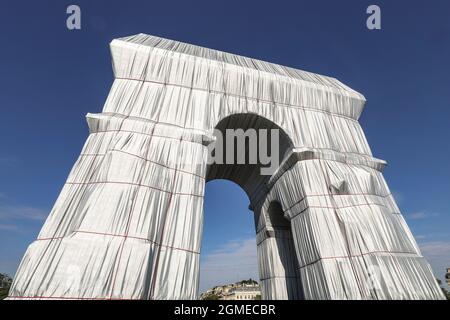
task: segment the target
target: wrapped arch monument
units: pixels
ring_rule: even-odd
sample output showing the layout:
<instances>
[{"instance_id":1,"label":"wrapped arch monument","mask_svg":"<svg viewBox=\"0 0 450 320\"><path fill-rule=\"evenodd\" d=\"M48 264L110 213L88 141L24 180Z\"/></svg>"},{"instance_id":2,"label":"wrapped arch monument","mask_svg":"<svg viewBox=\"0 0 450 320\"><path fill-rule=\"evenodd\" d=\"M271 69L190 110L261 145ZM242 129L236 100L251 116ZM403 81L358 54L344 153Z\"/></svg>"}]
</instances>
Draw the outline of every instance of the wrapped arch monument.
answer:
<instances>
[{"instance_id":1,"label":"wrapped arch monument","mask_svg":"<svg viewBox=\"0 0 450 320\"><path fill-rule=\"evenodd\" d=\"M101 114L87 114L89 137L36 241L30 245L18 269L10 294L11 299L194 299L198 297L199 259L202 232L204 188L206 181L219 178L232 180L240 185L248 195L254 213L260 278L264 299L439 299L443 297L428 263L423 257L383 178L384 161L373 157L358 120L365 103L364 97L336 79L231 54L147 35L139 35L113 40L111 48L115 79ZM208 147L214 140L214 129L223 131L228 128L279 129L280 164L271 175L261 175L261 164L246 165L208 164Z\"/></svg>"}]
</instances>

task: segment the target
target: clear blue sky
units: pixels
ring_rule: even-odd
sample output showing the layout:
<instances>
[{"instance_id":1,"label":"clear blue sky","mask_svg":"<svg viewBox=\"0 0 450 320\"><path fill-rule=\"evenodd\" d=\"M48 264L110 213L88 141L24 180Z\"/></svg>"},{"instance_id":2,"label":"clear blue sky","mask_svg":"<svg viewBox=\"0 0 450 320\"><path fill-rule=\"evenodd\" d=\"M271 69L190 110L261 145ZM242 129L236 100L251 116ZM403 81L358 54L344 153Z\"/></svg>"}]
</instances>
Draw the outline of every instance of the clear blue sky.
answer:
<instances>
[{"instance_id":1,"label":"clear blue sky","mask_svg":"<svg viewBox=\"0 0 450 320\"><path fill-rule=\"evenodd\" d=\"M86 139L88 132L84 117L87 112L100 112L113 80L108 44L114 38L143 32L261 59L335 77L364 94L368 101L361 123L375 156L388 160L385 176L415 236L438 275L442 277L445 265L450 267L450 61L450 4L449 0L409 1L374 1L356 0L334 1L313 0L303 1L119 1L43 1L1 0L0 9L0 271L13 274L27 246L37 235ZM202 250L203 288L212 283L208 276L222 274L217 268L220 261L233 261L232 274L224 274L220 281L256 275L253 222L244 192L230 182L213 181L207 185L205 209L206 220ZM82 31L68 31L65 26L66 6L77 3L82 9ZM382 31L370 31L365 27L366 9L369 4L378 4L382 11Z\"/></svg>"}]
</instances>

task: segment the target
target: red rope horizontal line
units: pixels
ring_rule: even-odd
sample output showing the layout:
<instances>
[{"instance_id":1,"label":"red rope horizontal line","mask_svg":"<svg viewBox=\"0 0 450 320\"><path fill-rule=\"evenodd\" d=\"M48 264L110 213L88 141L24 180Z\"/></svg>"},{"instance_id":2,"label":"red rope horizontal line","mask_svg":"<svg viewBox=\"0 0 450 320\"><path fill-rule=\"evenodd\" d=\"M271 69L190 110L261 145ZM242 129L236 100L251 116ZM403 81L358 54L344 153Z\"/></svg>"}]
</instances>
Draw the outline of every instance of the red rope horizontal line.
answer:
<instances>
[{"instance_id":1,"label":"red rope horizontal line","mask_svg":"<svg viewBox=\"0 0 450 320\"><path fill-rule=\"evenodd\" d=\"M64 300L141 300L143 299L127 298L99 298L91 297L93 298L73 297L52 296L8 296L8 298L17 299L43 299Z\"/></svg>"},{"instance_id":2,"label":"red rope horizontal line","mask_svg":"<svg viewBox=\"0 0 450 320\"><path fill-rule=\"evenodd\" d=\"M319 208L326 209L334 209L336 210L350 208L354 207L369 206L382 206L387 208L387 207L381 204L376 204L366 203L362 203L364 204L360 204L345 206L337 207L319 206L309 206L297 213L291 217L291 220L295 217L303 213L307 210L311 208L316 208L321 209ZM390 213L392 214L396 214L400 215L402 213L392 212Z\"/></svg>"},{"instance_id":3,"label":"red rope horizontal line","mask_svg":"<svg viewBox=\"0 0 450 320\"><path fill-rule=\"evenodd\" d=\"M297 279L301 279L301 276L272 276L270 277L260 278L260 281L270 280L271 279L280 278L285 279L283 278Z\"/></svg>"},{"instance_id":4,"label":"red rope horizontal line","mask_svg":"<svg viewBox=\"0 0 450 320\"><path fill-rule=\"evenodd\" d=\"M151 243L157 246L176 250L183 251L195 254L200 254L200 252L192 250L177 247L166 245L161 244L147 238L134 236L117 234L88 231L77 230L72 233L73 234L79 233L86 234L90 234L106 236L117 237L125 238L129 238L146 241ZM65 238L65 237L61 236L63 237L59 237L39 238L35 240L37 241L44 241L59 240Z\"/></svg>"},{"instance_id":5,"label":"red rope horizontal line","mask_svg":"<svg viewBox=\"0 0 450 320\"><path fill-rule=\"evenodd\" d=\"M368 255L375 254L384 254L382 253L391 254L407 254L414 255L417 257L423 257L414 252L391 251L387 251L381 250L379 251L373 251L365 253L358 254L347 256L342 256L322 257L317 259L311 262L299 267L299 269L301 269L316 263L322 260L343 259L347 259L361 257Z\"/></svg>"},{"instance_id":6,"label":"red rope horizontal line","mask_svg":"<svg viewBox=\"0 0 450 320\"><path fill-rule=\"evenodd\" d=\"M357 120L348 116L341 114L321 109L318 109L311 107L296 105L289 104L281 102L251 97L238 95L239 94L228 93L211 89L207 89L196 87L191 87L186 85L162 82L154 80L141 79L141 80L125 77L117 77L114 79L123 80L128 80L158 84L167 86L173 86L193 90L197 90L206 92L210 93L221 94L221 95L235 97L247 100L253 100L259 102L264 102L269 104L278 105L294 109L301 109L310 111L314 112L323 113L329 115L343 118L350 121L357 122Z\"/></svg>"},{"instance_id":7,"label":"red rope horizontal line","mask_svg":"<svg viewBox=\"0 0 450 320\"><path fill-rule=\"evenodd\" d=\"M186 142L191 143L198 144L202 144L202 142L198 142L189 140L180 139L175 137L165 136L154 134L146 133L137 131L127 130L119 129L121 130L114 130L110 129L112 130L105 130L91 131L90 134L104 133L113 132L117 132L134 133L151 137L163 138Z\"/></svg>"},{"instance_id":8,"label":"red rope horizontal line","mask_svg":"<svg viewBox=\"0 0 450 320\"><path fill-rule=\"evenodd\" d=\"M306 195L300 200L296 202L284 211L287 211L291 209L303 201L310 197L325 197L344 196L374 196L384 198L386 198L392 195L393 194L389 193L385 195L378 195L366 193L340 194L332 194L326 193L328 194L316 194Z\"/></svg>"},{"instance_id":9,"label":"red rope horizontal line","mask_svg":"<svg viewBox=\"0 0 450 320\"><path fill-rule=\"evenodd\" d=\"M184 170L180 170L163 164L138 155L127 152L122 150L115 149L111 149L107 151L110 151L117 152L126 154L132 156L136 157L143 160L163 167L172 170L176 170L179 172L189 174L195 176L204 180L205 178L202 176L195 173L189 172ZM105 153L101 154L99 153L81 153L80 156L103 156L107 154Z\"/></svg>"},{"instance_id":10,"label":"red rope horizontal line","mask_svg":"<svg viewBox=\"0 0 450 320\"><path fill-rule=\"evenodd\" d=\"M146 185L128 182L105 181L101 181L83 182L71 182L69 181L65 183L71 185L81 185L102 184L119 184L132 185L141 187L145 187L159 191L176 195L191 196L202 198L203 198L203 195L192 194L188 193L172 192L158 188Z\"/></svg>"}]
</instances>

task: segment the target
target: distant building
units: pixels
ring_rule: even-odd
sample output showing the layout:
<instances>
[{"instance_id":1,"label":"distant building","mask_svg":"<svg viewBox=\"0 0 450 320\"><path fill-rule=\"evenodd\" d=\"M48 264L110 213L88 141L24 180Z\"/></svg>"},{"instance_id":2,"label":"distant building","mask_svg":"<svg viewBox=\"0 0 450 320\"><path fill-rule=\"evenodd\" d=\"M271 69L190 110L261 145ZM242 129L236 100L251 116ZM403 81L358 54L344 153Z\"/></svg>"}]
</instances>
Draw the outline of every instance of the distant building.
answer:
<instances>
[{"instance_id":1,"label":"distant building","mask_svg":"<svg viewBox=\"0 0 450 320\"><path fill-rule=\"evenodd\" d=\"M204 293L200 297L201 300L208 300L212 298L222 300L256 300L261 298L261 292L259 284L255 280L250 279L235 283L226 285L219 286L209 289Z\"/></svg>"},{"instance_id":2,"label":"distant building","mask_svg":"<svg viewBox=\"0 0 450 320\"><path fill-rule=\"evenodd\" d=\"M224 294L221 300L255 300L260 299L261 295L261 291L259 285L257 284L255 285L247 285L239 287L232 288L232 289L227 292L229 293Z\"/></svg>"},{"instance_id":3,"label":"distant building","mask_svg":"<svg viewBox=\"0 0 450 320\"><path fill-rule=\"evenodd\" d=\"M447 284L450 286L450 268L447 268L447 272L445 277L446 279Z\"/></svg>"}]
</instances>

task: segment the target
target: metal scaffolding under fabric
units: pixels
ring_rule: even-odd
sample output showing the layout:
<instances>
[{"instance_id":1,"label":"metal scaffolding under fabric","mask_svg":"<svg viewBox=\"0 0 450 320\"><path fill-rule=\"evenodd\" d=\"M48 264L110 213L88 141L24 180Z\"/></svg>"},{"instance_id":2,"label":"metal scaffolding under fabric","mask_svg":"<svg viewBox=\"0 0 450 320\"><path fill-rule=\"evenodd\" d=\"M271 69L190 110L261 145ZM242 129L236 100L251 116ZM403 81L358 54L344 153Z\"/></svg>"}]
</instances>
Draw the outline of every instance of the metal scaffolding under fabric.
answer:
<instances>
[{"instance_id":1,"label":"metal scaffolding under fabric","mask_svg":"<svg viewBox=\"0 0 450 320\"><path fill-rule=\"evenodd\" d=\"M203 224L203 195L206 181L218 178L229 179L239 184L248 195L254 212L261 287L264 299L442 299L443 295L427 262L423 257L382 175L386 162L373 157L358 120L366 102L363 96L335 79L266 62L143 34L112 40L111 47L115 79L101 114L87 114L89 137L36 241L30 245L19 267L10 292L10 299L195 299L198 295L199 257ZM261 176L257 166L207 165L208 144L214 141L213 129L226 127L255 128L279 128L283 132L283 160L273 176Z\"/></svg>"}]
</instances>

